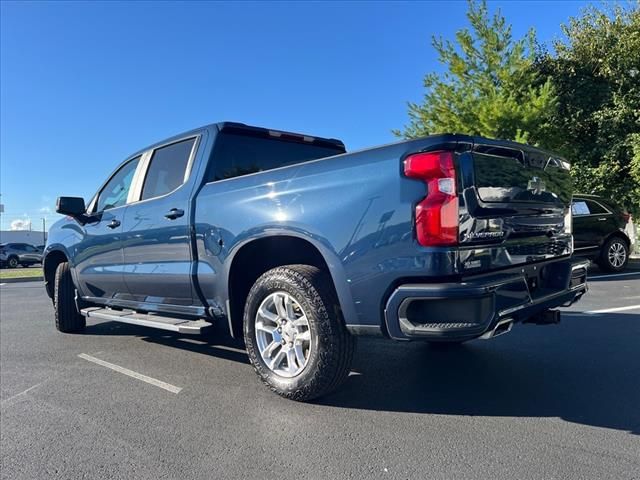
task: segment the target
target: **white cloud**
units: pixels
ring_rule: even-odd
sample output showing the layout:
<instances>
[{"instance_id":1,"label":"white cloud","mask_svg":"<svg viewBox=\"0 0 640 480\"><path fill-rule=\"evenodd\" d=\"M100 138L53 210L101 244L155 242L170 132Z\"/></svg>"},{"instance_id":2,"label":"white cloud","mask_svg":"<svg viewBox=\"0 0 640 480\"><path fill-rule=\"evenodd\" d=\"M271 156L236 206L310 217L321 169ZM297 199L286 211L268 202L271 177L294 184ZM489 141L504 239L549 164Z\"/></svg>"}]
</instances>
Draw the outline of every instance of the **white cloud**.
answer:
<instances>
[{"instance_id":1,"label":"white cloud","mask_svg":"<svg viewBox=\"0 0 640 480\"><path fill-rule=\"evenodd\" d=\"M43 214L48 214L52 213L52 211L50 207L46 206L39 209L39 212Z\"/></svg>"},{"instance_id":2,"label":"white cloud","mask_svg":"<svg viewBox=\"0 0 640 480\"><path fill-rule=\"evenodd\" d=\"M24 219L14 219L10 224L10 230L15 231L20 231L29 230L31 225L31 223L30 219L26 218Z\"/></svg>"}]
</instances>

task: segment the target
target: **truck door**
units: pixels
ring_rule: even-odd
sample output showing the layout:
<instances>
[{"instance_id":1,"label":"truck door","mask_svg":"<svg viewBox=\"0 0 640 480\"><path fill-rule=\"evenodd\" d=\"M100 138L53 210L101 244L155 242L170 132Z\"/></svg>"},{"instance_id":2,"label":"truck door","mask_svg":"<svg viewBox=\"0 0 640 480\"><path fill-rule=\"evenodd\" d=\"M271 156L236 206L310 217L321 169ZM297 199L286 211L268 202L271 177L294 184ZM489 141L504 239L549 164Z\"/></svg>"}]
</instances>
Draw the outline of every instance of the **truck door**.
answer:
<instances>
[{"instance_id":1,"label":"truck door","mask_svg":"<svg viewBox=\"0 0 640 480\"><path fill-rule=\"evenodd\" d=\"M143 168L146 172L138 201L130 205L123 225L124 279L132 300L148 304L183 305L188 306L193 304L194 300L192 291L191 272L192 259L190 233L190 201L191 185L187 181L197 146L197 135L157 147L145 155Z\"/></svg>"},{"instance_id":2,"label":"truck door","mask_svg":"<svg viewBox=\"0 0 640 480\"><path fill-rule=\"evenodd\" d=\"M84 239L77 245L74 257L80 288L85 295L96 298L107 299L121 297L127 293L123 280L122 226L123 225L128 198L133 180L140 161L140 155L128 161L118 169L100 191L95 200L89 208L89 221L84 226Z\"/></svg>"}]
</instances>

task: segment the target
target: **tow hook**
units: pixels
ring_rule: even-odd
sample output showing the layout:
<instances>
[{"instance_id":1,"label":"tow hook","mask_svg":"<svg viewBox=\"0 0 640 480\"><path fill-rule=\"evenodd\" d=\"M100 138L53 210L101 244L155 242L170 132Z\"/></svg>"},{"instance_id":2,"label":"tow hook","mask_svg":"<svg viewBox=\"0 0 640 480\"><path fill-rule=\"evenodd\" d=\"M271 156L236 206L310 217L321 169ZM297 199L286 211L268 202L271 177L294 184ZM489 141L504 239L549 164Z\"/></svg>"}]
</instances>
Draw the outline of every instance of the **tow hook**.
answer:
<instances>
[{"instance_id":1,"label":"tow hook","mask_svg":"<svg viewBox=\"0 0 640 480\"><path fill-rule=\"evenodd\" d=\"M546 310L524 320L523 323L529 323L539 325L555 324L559 324L561 319L561 312L558 310Z\"/></svg>"}]
</instances>

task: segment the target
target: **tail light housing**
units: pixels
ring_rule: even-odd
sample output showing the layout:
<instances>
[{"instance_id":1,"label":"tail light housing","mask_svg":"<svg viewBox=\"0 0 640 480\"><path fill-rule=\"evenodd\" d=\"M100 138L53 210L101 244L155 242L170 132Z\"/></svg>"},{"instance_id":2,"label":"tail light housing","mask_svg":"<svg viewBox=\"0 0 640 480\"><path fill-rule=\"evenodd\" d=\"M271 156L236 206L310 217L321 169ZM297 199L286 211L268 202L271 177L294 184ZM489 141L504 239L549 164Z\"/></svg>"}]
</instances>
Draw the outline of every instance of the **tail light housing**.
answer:
<instances>
[{"instance_id":1,"label":"tail light housing","mask_svg":"<svg viewBox=\"0 0 640 480\"><path fill-rule=\"evenodd\" d=\"M410 155L404 162L404 173L407 177L423 180L427 186L427 196L415 206L415 223L417 240L420 245L427 246L439 246L454 245L458 244L459 220L459 211L454 160L454 151L435 151Z\"/></svg>"}]
</instances>

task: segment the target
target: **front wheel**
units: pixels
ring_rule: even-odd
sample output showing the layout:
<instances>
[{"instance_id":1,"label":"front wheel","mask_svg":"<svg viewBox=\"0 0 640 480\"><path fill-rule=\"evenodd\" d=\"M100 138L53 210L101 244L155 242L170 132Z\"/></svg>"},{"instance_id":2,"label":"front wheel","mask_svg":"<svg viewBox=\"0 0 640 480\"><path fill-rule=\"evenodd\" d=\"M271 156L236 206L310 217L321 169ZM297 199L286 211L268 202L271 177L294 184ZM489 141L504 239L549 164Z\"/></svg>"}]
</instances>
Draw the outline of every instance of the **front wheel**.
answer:
<instances>
[{"instance_id":1,"label":"front wheel","mask_svg":"<svg viewBox=\"0 0 640 480\"><path fill-rule=\"evenodd\" d=\"M605 243L601 251L600 257L597 263L603 269L610 272L620 272L626 267L629 255L629 249L625 241L618 237L613 237Z\"/></svg>"},{"instance_id":2,"label":"front wheel","mask_svg":"<svg viewBox=\"0 0 640 480\"><path fill-rule=\"evenodd\" d=\"M340 385L348 377L355 344L355 340L346 329L340 312L339 305L330 277L316 267L305 265L288 265L270 270L258 278L248 294L244 314L244 336L249 358L261 380L273 391L287 398L300 401L307 401L329 393Z\"/></svg>"},{"instance_id":3,"label":"front wheel","mask_svg":"<svg viewBox=\"0 0 640 480\"><path fill-rule=\"evenodd\" d=\"M63 262L58 265L55 273L54 294L53 298L55 314L55 322L57 330L66 333L71 333L80 331L84 329L86 325L86 318L79 313L75 300L75 287L68 262Z\"/></svg>"}]
</instances>

